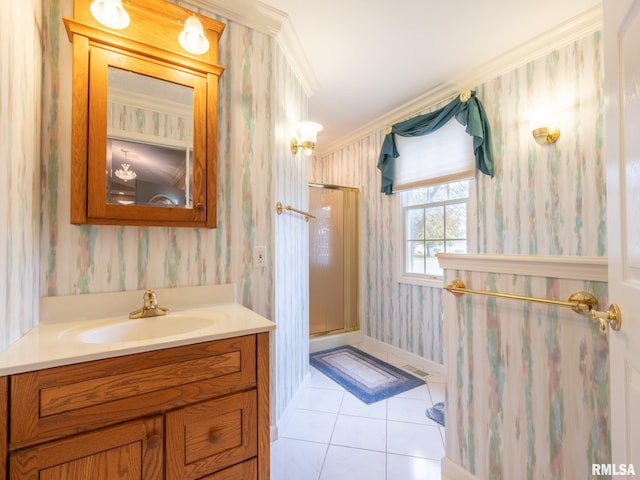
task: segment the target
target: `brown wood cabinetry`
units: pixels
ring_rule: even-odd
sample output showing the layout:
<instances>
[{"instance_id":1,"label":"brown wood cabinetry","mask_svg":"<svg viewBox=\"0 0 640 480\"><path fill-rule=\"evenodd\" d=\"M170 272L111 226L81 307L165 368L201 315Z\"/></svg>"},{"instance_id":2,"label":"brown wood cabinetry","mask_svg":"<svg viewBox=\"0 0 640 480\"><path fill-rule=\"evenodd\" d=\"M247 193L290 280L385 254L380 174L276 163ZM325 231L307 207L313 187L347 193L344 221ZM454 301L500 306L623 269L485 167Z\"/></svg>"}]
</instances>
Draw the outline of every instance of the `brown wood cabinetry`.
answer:
<instances>
[{"instance_id":1,"label":"brown wood cabinetry","mask_svg":"<svg viewBox=\"0 0 640 480\"><path fill-rule=\"evenodd\" d=\"M268 333L246 336L154 351L12 375L0 380L4 393L0 393L0 408L8 403L3 419L9 423L7 449L9 472L0 478L62 480L99 479L157 479L269 480L269 428Z\"/></svg>"}]
</instances>

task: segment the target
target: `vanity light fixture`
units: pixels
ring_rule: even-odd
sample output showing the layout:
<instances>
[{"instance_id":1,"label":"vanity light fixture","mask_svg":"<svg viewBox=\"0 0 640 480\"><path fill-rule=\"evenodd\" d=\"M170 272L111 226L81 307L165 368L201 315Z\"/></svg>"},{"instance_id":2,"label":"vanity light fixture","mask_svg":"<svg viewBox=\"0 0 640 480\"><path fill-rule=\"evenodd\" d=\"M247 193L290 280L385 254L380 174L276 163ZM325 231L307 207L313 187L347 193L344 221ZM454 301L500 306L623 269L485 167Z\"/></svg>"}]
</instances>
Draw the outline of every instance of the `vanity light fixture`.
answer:
<instances>
[{"instance_id":1,"label":"vanity light fixture","mask_svg":"<svg viewBox=\"0 0 640 480\"><path fill-rule=\"evenodd\" d=\"M306 157L310 157L311 156L317 140L317 134L323 130L323 126L317 122L309 121L305 121L297 123L297 128L300 138L300 144L295 137L291 139L290 144L292 154L297 154L299 147L303 148Z\"/></svg>"},{"instance_id":2,"label":"vanity light fixture","mask_svg":"<svg viewBox=\"0 0 640 480\"><path fill-rule=\"evenodd\" d=\"M560 132L559 128L545 127L541 127L533 129L532 133L535 140L539 145L551 144L556 142L560 136Z\"/></svg>"},{"instance_id":3,"label":"vanity light fixture","mask_svg":"<svg viewBox=\"0 0 640 480\"><path fill-rule=\"evenodd\" d=\"M123 168L115 170L115 175L119 178L126 182L131 181L129 180L134 180L137 176L136 172L130 169L130 164L127 163L127 156L128 150L121 149L124 153L125 159L121 166Z\"/></svg>"},{"instance_id":4,"label":"vanity light fixture","mask_svg":"<svg viewBox=\"0 0 640 480\"><path fill-rule=\"evenodd\" d=\"M194 54L205 54L209 49L209 41L205 35L203 26L199 19L194 15L191 15L185 22L183 30L179 35L179 44L188 52Z\"/></svg>"},{"instance_id":5,"label":"vanity light fixture","mask_svg":"<svg viewBox=\"0 0 640 480\"><path fill-rule=\"evenodd\" d=\"M107 27L118 30L126 28L130 22L130 18L122 4L122 0L93 0L90 6L90 11L92 15L98 22Z\"/></svg>"}]
</instances>

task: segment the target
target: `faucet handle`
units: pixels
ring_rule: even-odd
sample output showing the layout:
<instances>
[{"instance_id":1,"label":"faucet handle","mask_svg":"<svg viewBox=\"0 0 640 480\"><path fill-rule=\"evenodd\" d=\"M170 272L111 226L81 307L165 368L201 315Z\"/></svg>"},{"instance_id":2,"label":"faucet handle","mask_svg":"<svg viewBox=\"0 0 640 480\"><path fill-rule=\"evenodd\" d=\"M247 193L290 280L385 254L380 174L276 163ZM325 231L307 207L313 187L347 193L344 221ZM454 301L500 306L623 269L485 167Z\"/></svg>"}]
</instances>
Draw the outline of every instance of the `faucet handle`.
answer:
<instances>
[{"instance_id":1,"label":"faucet handle","mask_svg":"<svg viewBox=\"0 0 640 480\"><path fill-rule=\"evenodd\" d=\"M157 302L157 294L151 289L147 289L143 295L144 304L144 308L146 309L150 309L157 308L158 303Z\"/></svg>"},{"instance_id":2,"label":"faucet handle","mask_svg":"<svg viewBox=\"0 0 640 480\"><path fill-rule=\"evenodd\" d=\"M157 294L152 289L147 289L143 295L143 307L130 313L129 316L130 319L139 318L167 315L170 309L158 307Z\"/></svg>"}]
</instances>

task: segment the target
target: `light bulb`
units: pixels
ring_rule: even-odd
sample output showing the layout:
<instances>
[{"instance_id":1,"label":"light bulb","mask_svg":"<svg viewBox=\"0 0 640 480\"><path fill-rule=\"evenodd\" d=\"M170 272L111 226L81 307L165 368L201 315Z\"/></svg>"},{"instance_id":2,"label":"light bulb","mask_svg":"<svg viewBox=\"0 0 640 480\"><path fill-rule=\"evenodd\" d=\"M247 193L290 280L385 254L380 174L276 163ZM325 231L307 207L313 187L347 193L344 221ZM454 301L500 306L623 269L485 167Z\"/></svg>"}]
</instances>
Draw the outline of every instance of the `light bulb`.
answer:
<instances>
[{"instance_id":1,"label":"light bulb","mask_svg":"<svg viewBox=\"0 0 640 480\"><path fill-rule=\"evenodd\" d=\"M129 25L130 19L128 14L122 5L122 0L94 0L89 7L92 15L97 21L103 25L113 29L124 29Z\"/></svg>"},{"instance_id":2,"label":"light bulb","mask_svg":"<svg viewBox=\"0 0 640 480\"><path fill-rule=\"evenodd\" d=\"M204 33L204 29L199 19L195 16L190 16L185 22L184 29L179 35L179 43L186 51L195 54L203 54L207 52L209 48L209 42Z\"/></svg>"}]
</instances>

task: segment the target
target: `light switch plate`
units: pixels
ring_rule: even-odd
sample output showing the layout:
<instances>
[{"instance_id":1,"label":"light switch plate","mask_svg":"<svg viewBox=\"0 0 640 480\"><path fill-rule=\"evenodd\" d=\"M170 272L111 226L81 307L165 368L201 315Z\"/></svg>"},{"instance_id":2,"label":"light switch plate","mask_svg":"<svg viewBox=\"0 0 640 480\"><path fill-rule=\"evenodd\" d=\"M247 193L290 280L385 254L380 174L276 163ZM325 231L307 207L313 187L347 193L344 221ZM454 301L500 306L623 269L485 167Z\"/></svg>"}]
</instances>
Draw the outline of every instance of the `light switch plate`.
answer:
<instances>
[{"instance_id":1,"label":"light switch plate","mask_svg":"<svg viewBox=\"0 0 640 480\"><path fill-rule=\"evenodd\" d=\"M255 246L254 249L254 266L261 267L265 267L267 264L267 251L265 246Z\"/></svg>"}]
</instances>

